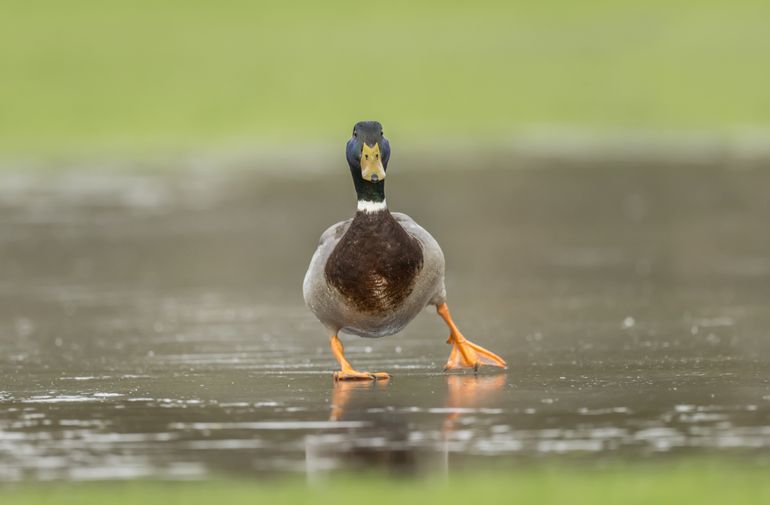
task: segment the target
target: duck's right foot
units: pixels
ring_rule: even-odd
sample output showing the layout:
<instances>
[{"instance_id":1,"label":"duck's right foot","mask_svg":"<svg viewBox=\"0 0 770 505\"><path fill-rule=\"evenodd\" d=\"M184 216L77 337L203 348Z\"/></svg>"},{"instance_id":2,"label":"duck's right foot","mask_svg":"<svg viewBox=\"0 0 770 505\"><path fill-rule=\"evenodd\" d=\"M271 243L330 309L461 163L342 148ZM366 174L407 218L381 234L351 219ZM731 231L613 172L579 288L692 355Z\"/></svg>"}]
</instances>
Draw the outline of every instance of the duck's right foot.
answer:
<instances>
[{"instance_id":1,"label":"duck's right foot","mask_svg":"<svg viewBox=\"0 0 770 505\"><path fill-rule=\"evenodd\" d=\"M344 369L335 373L334 371L333 377L335 381L355 381L378 380L387 380L392 376L385 372L376 372L372 373L368 372L360 372L353 369Z\"/></svg>"},{"instance_id":2,"label":"duck's right foot","mask_svg":"<svg viewBox=\"0 0 770 505\"><path fill-rule=\"evenodd\" d=\"M335 381L356 381L379 380L386 380L390 378L390 374L383 372L360 372L354 369L345 357L343 345L335 333L330 340L331 349L341 368L339 372L334 372L333 376Z\"/></svg>"}]
</instances>

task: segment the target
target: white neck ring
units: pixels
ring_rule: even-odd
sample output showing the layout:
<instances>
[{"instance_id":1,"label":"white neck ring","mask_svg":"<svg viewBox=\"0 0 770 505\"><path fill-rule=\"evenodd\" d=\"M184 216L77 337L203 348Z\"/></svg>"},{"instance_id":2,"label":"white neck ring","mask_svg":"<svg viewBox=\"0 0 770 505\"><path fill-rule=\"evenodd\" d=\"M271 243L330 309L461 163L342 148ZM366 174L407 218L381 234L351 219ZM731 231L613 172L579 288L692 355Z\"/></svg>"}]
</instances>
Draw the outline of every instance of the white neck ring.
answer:
<instances>
[{"instance_id":1,"label":"white neck ring","mask_svg":"<svg viewBox=\"0 0 770 505\"><path fill-rule=\"evenodd\" d=\"M376 202L363 200L359 200L357 206L357 210L361 212L369 213L373 213L381 211L387 209L386 201Z\"/></svg>"}]
</instances>

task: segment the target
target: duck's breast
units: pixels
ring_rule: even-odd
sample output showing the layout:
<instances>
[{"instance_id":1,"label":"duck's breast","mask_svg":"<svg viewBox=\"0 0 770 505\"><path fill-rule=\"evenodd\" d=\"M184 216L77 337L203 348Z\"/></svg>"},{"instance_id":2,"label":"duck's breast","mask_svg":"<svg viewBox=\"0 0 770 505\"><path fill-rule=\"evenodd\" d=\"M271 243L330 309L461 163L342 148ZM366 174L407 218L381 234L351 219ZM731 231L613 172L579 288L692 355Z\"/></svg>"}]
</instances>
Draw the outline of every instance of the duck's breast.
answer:
<instances>
[{"instance_id":1,"label":"duck's breast","mask_svg":"<svg viewBox=\"0 0 770 505\"><path fill-rule=\"evenodd\" d=\"M348 303L359 312L374 315L385 315L398 309L411 294L423 267L423 255L421 243L406 231L388 211L371 213L359 212L328 258L325 268L325 277L328 283L341 294Z\"/></svg>"},{"instance_id":2,"label":"duck's breast","mask_svg":"<svg viewBox=\"0 0 770 505\"><path fill-rule=\"evenodd\" d=\"M416 316L427 304L439 304L445 299L444 278L444 256L438 244L430 234L405 214L395 213L390 216L392 223L377 218L358 227L353 219L331 226L323 235L305 278L304 293L307 304L320 320L333 332L342 330L366 337L380 337L398 332ZM392 234L394 225L398 229Z\"/></svg>"}]
</instances>

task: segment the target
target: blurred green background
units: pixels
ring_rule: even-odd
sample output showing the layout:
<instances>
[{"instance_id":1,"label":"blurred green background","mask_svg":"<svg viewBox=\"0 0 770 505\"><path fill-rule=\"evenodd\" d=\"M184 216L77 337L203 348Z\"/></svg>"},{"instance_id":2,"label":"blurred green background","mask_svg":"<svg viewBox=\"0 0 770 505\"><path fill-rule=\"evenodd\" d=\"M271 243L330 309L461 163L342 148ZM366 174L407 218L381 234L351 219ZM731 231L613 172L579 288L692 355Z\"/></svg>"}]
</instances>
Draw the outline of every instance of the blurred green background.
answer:
<instances>
[{"instance_id":1,"label":"blurred green background","mask_svg":"<svg viewBox=\"0 0 770 505\"><path fill-rule=\"evenodd\" d=\"M5 0L0 21L0 155L82 153L109 150L132 153L172 149L341 142L356 119L381 119L390 138L408 143L462 138L498 142L530 129L555 126L588 131L686 131L731 132L762 129L770 125L770 1L662 1L551 0L518 2L402 1L377 2L199 1L97 1Z\"/></svg>"},{"instance_id":2,"label":"blurred green background","mask_svg":"<svg viewBox=\"0 0 770 505\"><path fill-rule=\"evenodd\" d=\"M100 505L104 504L191 505L218 503L237 504L273 503L285 505L325 505L415 503L447 505L477 503L492 505L504 504L561 505L661 505L678 504L720 505L765 504L770 498L770 485L766 477L766 469L745 467L739 464L695 464L683 461L675 465L669 464L657 468L641 465L589 472L550 466L505 472L495 471L480 473L478 469L470 469L448 482L437 479L388 479L372 474L350 474L308 486L298 479L289 479L188 482L79 483L75 485L49 484L11 488L2 496L6 505Z\"/></svg>"}]
</instances>

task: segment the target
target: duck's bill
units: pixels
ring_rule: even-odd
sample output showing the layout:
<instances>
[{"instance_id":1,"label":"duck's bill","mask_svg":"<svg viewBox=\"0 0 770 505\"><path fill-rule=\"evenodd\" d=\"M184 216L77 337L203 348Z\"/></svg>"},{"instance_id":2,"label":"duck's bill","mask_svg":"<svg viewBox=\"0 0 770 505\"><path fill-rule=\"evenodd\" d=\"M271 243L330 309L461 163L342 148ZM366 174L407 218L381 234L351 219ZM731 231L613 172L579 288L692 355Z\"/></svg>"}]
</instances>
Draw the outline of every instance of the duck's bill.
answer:
<instances>
[{"instance_id":1,"label":"duck's bill","mask_svg":"<svg viewBox=\"0 0 770 505\"><path fill-rule=\"evenodd\" d=\"M362 169L362 178L367 181L372 182L378 182L385 179L386 175L384 168L380 160L375 160L377 161L366 163L362 161L361 165Z\"/></svg>"},{"instance_id":2,"label":"duck's bill","mask_svg":"<svg viewBox=\"0 0 770 505\"><path fill-rule=\"evenodd\" d=\"M361 170L363 179L370 182L378 182L384 179L386 175L381 159L379 145L377 144L371 147L364 143L361 156Z\"/></svg>"}]
</instances>

